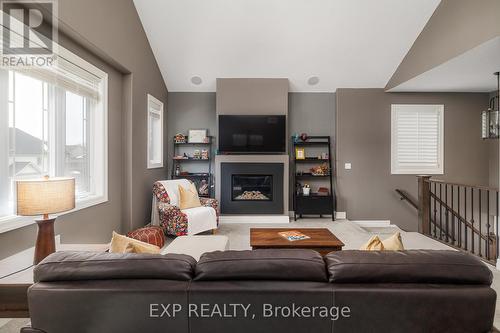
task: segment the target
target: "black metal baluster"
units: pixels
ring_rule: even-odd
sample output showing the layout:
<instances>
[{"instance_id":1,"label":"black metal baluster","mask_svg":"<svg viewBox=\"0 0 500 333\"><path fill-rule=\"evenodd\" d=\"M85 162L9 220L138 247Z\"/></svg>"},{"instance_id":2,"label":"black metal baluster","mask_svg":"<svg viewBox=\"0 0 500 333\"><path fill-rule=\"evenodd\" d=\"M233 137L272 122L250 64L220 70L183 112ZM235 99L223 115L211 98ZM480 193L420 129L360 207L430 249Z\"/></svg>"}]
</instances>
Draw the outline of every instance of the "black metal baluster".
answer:
<instances>
[{"instance_id":1,"label":"black metal baluster","mask_svg":"<svg viewBox=\"0 0 500 333\"><path fill-rule=\"evenodd\" d=\"M429 195L428 220L428 234L432 236L432 199L432 188L430 182L429 184Z\"/></svg>"},{"instance_id":2,"label":"black metal baluster","mask_svg":"<svg viewBox=\"0 0 500 333\"><path fill-rule=\"evenodd\" d=\"M436 193L437 183L434 182L434 198L433 196L434 202L434 237L438 238L437 237L437 223L436 216L437 210L436 201L436 197L437 191Z\"/></svg>"},{"instance_id":3,"label":"black metal baluster","mask_svg":"<svg viewBox=\"0 0 500 333\"><path fill-rule=\"evenodd\" d=\"M459 186L457 187L458 191L458 215L461 216L461 187ZM458 226L457 224L458 230L458 246L461 248L461 227L462 223L459 219L458 222Z\"/></svg>"},{"instance_id":4,"label":"black metal baluster","mask_svg":"<svg viewBox=\"0 0 500 333\"><path fill-rule=\"evenodd\" d=\"M448 195L448 184L445 184L445 210L446 208L445 213L446 225L445 223L446 242L449 242L449 211L448 206L449 208Z\"/></svg>"},{"instance_id":5,"label":"black metal baluster","mask_svg":"<svg viewBox=\"0 0 500 333\"><path fill-rule=\"evenodd\" d=\"M482 191L479 187L478 192L478 197L479 203L478 201L479 208L478 213L479 211L479 221L478 219L479 225L479 256L482 257L482 248L481 244L482 234Z\"/></svg>"},{"instance_id":6,"label":"black metal baluster","mask_svg":"<svg viewBox=\"0 0 500 333\"><path fill-rule=\"evenodd\" d=\"M439 186L440 190L439 194L440 202L440 222L439 220L440 226L440 240L442 240L443 232L443 228L442 224L443 220L442 202L442 185L440 182Z\"/></svg>"},{"instance_id":7,"label":"black metal baluster","mask_svg":"<svg viewBox=\"0 0 500 333\"><path fill-rule=\"evenodd\" d=\"M487 205L486 209L487 215L486 214L487 222L487 235L486 240L487 238L486 258L489 260L491 259L490 256L490 243L492 240L490 236L490 191L488 190L486 191L487 199Z\"/></svg>"},{"instance_id":8,"label":"black metal baluster","mask_svg":"<svg viewBox=\"0 0 500 333\"><path fill-rule=\"evenodd\" d=\"M452 244L455 244L456 237L455 236L455 223L454 204L454 185L451 185L451 240Z\"/></svg>"},{"instance_id":9,"label":"black metal baluster","mask_svg":"<svg viewBox=\"0 0 500 333\"><path fill-rule=\"evenodd\" d=\"M465 186L464 189L465 194L464 199L464 219L466 223L467 221L467 186ZM464 235L465 251L469 251L469 249L467 246L467 222L464 226Z\"/></svg>"},{"instance_id":10,"label":"black metal baluster","mask_svg":"<svg viewBox=\"0 0 500 333\"><path fill-rule=\"evenodd\" d=\"M475 233L474 230L474 222L475 224L474 217L474 188L471 188L471 249L473 254L475 253L474 242Z\"/></svg>"},{"instance_id":11,"label":"black metal baluster","mask_svg":"<svg viewBox=\"0 0 500 333\"><path fill-rule=\"evenodd\" d=\"M500 192L496 191L496 229L495 234L496 250L495 259L498 259L499 255L499 240L498 236L499 232L498 227L499 229L499 193Z\"/></svg>"}]
</instances>

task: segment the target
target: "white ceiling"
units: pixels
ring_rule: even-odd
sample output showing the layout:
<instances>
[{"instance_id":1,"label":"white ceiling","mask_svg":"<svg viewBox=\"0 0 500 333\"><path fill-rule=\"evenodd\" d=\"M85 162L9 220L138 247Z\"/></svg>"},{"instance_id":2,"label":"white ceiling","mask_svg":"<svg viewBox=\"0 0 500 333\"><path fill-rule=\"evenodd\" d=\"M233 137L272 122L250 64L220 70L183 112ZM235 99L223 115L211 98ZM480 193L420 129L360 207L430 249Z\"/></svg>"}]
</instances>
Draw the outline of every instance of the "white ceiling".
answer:
<instances>
[{"instance_id":1,"label":"white ceiling","mask_svg":"<svg viewBox=\"0 0 500 333\"><path fill-rule=\"evenodd\" d=\"M496 90L497 81L493 73L500 71L500 37L496 37L452 59L397 86L389 91L400 92L489 92Z\"/></svg>"},{"instance_id":2,"label":"white ceiling","mask_svg":"<svg viewBox=\"0 0 500 333\"><path fill-rule=\"evenodd\" d=\"M291 91L335 91L338 87L351 88L383 88L390 78L435 10L441 0L182 0L133 0L169 91L215 91L216 78L252 77L271 78L289 78ZM319 83L313 87L306 83L310 76L319 76ZM191 76L200 76L203 81L198 87L190 82Z\"/></svg>"}]
</instances>

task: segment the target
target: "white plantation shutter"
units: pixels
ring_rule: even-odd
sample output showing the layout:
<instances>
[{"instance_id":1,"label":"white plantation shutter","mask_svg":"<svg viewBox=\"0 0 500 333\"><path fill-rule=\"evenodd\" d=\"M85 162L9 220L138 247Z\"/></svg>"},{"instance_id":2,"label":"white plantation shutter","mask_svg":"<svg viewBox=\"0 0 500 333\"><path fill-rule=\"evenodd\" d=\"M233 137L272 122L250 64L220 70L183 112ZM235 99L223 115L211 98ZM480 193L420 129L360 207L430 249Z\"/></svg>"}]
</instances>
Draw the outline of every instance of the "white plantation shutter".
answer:
<instances>
[{"instance_id":1,"label":"white plantation shutter","mask_svg":"<svg viewBox=\"0 0 500 333\"><path fill-rule=\"evenodd\" d=\"M443 174L444 168L443 162L444 128L444 105L404 105L400 104L391 106L392 117L391 154L391 174Z\"/></svg>"}]
</instances>

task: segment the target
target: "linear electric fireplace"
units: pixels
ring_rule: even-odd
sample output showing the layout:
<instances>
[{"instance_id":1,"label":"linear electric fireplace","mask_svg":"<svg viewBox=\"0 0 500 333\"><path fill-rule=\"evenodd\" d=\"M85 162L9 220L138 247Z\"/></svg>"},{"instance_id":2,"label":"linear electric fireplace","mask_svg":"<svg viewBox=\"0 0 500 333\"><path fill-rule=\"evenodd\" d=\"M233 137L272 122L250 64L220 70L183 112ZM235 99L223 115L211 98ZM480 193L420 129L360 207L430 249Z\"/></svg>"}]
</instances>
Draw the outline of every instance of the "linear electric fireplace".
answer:
<instances>
[{"instance_id":1,"label":"linear electric fireplace","mask_svg":"<svg viewBox=\"0 0 500 333\"><path fill-rule=\"evenodd\" d=\"M273 175L245 174L232 174L232 201L272 201L273 197Z\"/></svg>"},{"instance_id":2,"label":"linear electric fireplace","mask_svg":"<svg viewBox=\"0 0 500 333\"><path fill-rule=\"evenodd\" d=\"M221 213L226 214L279 214L283 213L283 163L221 163Z\"/></svg>"}]
</instances>

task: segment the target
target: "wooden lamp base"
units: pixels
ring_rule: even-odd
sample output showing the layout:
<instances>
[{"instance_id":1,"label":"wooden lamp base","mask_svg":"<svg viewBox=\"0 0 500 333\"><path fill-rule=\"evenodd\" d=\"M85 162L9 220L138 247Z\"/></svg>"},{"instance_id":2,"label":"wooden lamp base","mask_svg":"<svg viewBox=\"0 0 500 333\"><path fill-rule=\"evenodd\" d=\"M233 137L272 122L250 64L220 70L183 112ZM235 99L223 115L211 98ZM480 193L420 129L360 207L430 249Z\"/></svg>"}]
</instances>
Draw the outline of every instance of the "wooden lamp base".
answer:
<instances>
[{"instance_id":1,"label":"wooden lamp base","mask_svg":"<svg viewBox=\"0 0 500 333\"><path fill-rule=\"evenodd\" d=\"M54 226L55 218L46 218L42 220L36 220L38 227L38 231L36 243L35 247L34 264L36 265L46 257L51 254L55 252L55 241Z\"/></svg>"}]
</instances>

